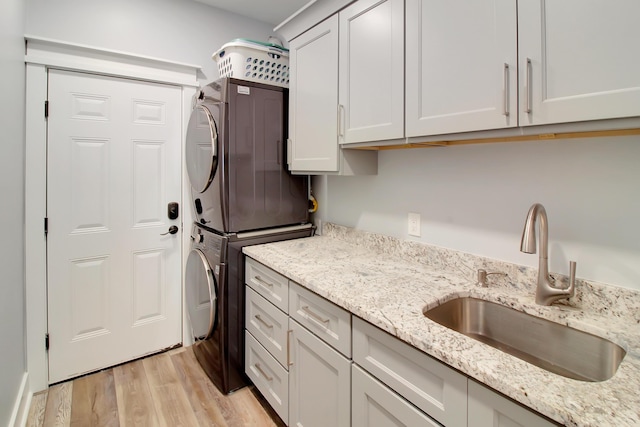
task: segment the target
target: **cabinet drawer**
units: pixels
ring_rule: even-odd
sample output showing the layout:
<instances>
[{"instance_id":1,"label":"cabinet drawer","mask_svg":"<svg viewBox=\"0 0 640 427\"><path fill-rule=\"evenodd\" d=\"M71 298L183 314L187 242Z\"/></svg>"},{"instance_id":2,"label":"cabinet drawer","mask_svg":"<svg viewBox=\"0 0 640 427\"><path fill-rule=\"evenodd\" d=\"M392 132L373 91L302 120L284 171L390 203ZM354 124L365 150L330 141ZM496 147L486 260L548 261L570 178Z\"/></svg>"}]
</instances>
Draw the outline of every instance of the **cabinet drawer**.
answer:
<instances>
[{"instance_id":1,"label":"cabinet drawer","mask_svg":"<svg viewBox=\"0 0 640 427\"><path fill-rule=\"evenodd\" d=\"M289 397L288 373L261 345L249 332L245 332L245 372L263 396L284 422L288 425Z\"/></svg>"},{"instance_id":2,"label":"cabinet drawer","mask_svg":"<svg viewBox=\"0 0 640 427\"><path fill-rule=\"evenodd\" d=\"M467 424L467 377L459 373L409 345L360 319L353 318L353 361L359 365L399 394L440 423L449 426L459 426Z\"/></svg>"},{"instance_id":3,"label":"cabinet drawer","mask_svg":"<svg viewBox=\"0 0 640 427\"><path fill-rule=\"evenodd\" d=\"M247 285L246 292L246 301L245 320L246 328L280 364L286 367L286 344L288 325L288 316L265 299Z\"/></svg>"},{"instance_id":4,"label":"cabinet drawer","mask_svg":"<svg viewBox=\"0 0 640 427\"><path fill-rule=\"evenodd\" d=\"M348 358L351 358L351 316L349 312L293 282L290 282L289 295L289 315L316 335Z\"/></svg>"},{"instance_id":5,"label":"cabinet drawer","mask_svg":"<svg viewBox=\"0 0 640 427\"><path fill-rule=\"evenodd\" d=\"M245 267L245 280L247 284L266 299L286 313L288 308L288 279L276 272L252 259L247 257Z\"/></svg>"},{"instance_id":6,"label":"cabinet drawer","mask_svg":"<svg viewBox=\"0 0 640 427\"><path fill-rule=\"evenodd\" d=\"M423 426L442 427L436 422L384 385L354 364L352 370L352 427L365 427L382 425L387 426L399 425L406 426Z\"/></svg>"}]
</instances>

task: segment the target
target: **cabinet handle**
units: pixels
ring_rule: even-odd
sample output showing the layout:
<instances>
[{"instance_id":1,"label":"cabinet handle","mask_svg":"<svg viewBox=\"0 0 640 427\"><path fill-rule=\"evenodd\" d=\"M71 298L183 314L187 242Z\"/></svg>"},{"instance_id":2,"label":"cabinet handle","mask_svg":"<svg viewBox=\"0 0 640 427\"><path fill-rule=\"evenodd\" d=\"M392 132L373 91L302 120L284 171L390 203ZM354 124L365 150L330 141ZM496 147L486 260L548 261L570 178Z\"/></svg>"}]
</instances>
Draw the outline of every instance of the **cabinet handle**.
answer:
<instances>
[{"instance_id":1,"label":"cabinet handle","mask_svg":"<svg viewBox=\"0 0 640 427\"><path fill-rule=\"evenodd\" d=\"M525 95L526 99L525 112L530 115L532 111L531 100L531 86L532 62L530 58L526 58L526 82Z\"/></svg>"},{"instance_id":2,"label":"cabinet handle","mask_svg":"<svg viewBox=\"0 0 640 427\"><path fill-rule=\"evenodd\" d=\"M260 315L254 315L255 319L262 323L264 326L270 329L274 328L272 327L274 326L268 323L263 319L262 319Z\"/></svg>"},{"instance_id":3,"label":"cabinet handle","mask_svg":"<svg viewBox=\"0 0 640 427\"><path fill-rule=\"evenodd\" d=\"M264 371L259 363L256 363L255 366L256 368L265 379L270 382L274 379L270 376Z\"/></svg>"},{"instance_id":4,"label":"cabinet handle","mask_svg":"<svg viewBox=\"0 0 640 427\"><path fill-rule=\"evenodd\" d=\"M509 106L509 65L506 63L504 63L504 78L503 87L504 97L503 102L504 100L503 114L508 117L510 115Z\"/></svg>"},{"instance_id":5,"label":"cabinet handle","mask_svg":"<svg viewBox=\"0 0 640 427\"><path fill-rule=\"evenodd\" d=\"M255 276L254 279L260 283L267 286L267 287L272 288L273 288L274 285L271 283L266 281L259 276Z\"/></svg>"},{"instance_id":6,"label":"cabinet handle","mask_svg":"<svg viewBox=\"0 0 640 427\"><path fill-rule=\"evenodd\" d=\"M344 114L345 110L343 105L339 103L338 108L338 131L339 137L344 137Z\"/></svg>"},{"instance_id":7,"label":"cabinet handle","mask_svg":"<svg viewBox=\"0 0 640 427\"><path fill-rule=\"evenodd\" d=\"M287 338L286 342L287 348L287 366L291 366L294 364L291 362L290 351L290 338L293 331L294 330L288 330L287 333Z\"/></svg>"},{"instance_id":8,"label":"cabinet handle","mask_svg":"<svg viewBox=\"0 0 640 427\"><path fill-rule=\"evenodd\" d=\"M321 316L312 311L309 307L310 306L302 306L301 308L306 314L320 322L325 323L329 323L330 319L321 317Z\"/></svg>"}]
</instances>

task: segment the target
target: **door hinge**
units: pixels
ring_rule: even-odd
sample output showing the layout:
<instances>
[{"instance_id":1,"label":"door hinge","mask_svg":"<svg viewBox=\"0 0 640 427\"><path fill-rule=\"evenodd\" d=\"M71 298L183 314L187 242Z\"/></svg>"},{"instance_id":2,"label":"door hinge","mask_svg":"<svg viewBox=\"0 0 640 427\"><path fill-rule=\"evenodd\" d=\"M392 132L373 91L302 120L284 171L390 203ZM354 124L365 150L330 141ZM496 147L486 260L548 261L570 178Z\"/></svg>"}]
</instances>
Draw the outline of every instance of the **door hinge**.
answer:
<instances>
[{"instance_id":1,"label":"door hinge","mask_svg":"<svg viewBox=\"0 0 640 427\"><path fill-rule=\"evenodd\" d=\"M48 351L50 347L50 342L49 333L46 333L45 336L45 347L46 351Z\"/></svg>"},{"instance_id":2,"label":"door hinge","mask_svg":"<svg viewBox=\"0 0 640 427\"><path fill-rule=\"evenodd\" d=\"M44 231L46 237L48 233L48 217L45 217L44 220Z\"/></svg>"},{"instance_id":3,"label":"door hinge","mask_svg":"<svg viewBox=\"0 0 640 427\"><path fill-rule=\"evenodd\" d=\"M44 105L44 114L45 118L48 118L49 114L49 101L47 100L45 100Z\"/></svg>"}]
</instances>

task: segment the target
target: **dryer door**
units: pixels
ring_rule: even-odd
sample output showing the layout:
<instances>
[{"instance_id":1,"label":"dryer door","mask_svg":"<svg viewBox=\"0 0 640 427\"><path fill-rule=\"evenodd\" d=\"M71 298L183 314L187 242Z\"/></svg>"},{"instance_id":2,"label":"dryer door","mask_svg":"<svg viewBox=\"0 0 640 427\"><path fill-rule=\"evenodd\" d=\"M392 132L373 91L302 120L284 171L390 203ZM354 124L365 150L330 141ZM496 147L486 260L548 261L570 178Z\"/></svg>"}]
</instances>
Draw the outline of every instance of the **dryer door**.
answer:
<instances>
[{"instance_id":1,"label":"dryer door","mask_svg":"<svg viewBox=\"0 0 640 427\"><path fill-rule=\"evenodd\" d=\"M188 314L194 342L209 338L213 333L217 325L217 283L212 269L203 252L198 249L192 249L188 257L186 268L185 283Z\"/></svg>"},{"instance_id":2,"label":"dryer door","mask_svg":"<svg viewBox=\"0 0 640 427\"><path fill-rule=\"evenodd\" d=\"M218 144L218 128L215 120L219 117L219 105L216 103L203 103L196 106L191 114L186 135L186 146L185 150L187 171L192 188L195 192L202 193L207 189L213 180L216 172L218 161L217 142Z\"/></svg>"}]
</instances>

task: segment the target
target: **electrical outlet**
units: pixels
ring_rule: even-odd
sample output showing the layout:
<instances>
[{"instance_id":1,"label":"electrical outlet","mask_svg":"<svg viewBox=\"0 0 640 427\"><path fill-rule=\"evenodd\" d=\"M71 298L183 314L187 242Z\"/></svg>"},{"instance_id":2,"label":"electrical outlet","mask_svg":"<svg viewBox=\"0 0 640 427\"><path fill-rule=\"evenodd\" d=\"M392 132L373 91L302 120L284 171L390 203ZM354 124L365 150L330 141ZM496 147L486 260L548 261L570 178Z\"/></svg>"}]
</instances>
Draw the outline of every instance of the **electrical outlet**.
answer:
<instances>
[{"instance_id":1,"label":"electrical outlet","mask_svg":"<svg viewBox=\"0 0 640 427\"><path fill-rule=\"evenodd\" d=\"M421 236L421 232L420 228L421 224L420 215L419 213L409 213L408 216L408 234L411 236L419 237Z\"/></svg>"}]
</instances>

